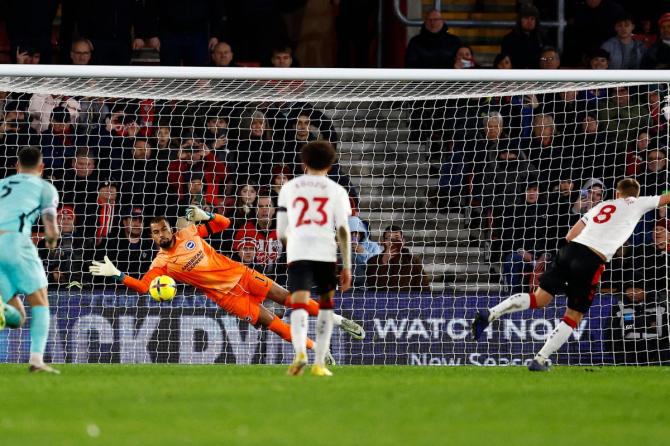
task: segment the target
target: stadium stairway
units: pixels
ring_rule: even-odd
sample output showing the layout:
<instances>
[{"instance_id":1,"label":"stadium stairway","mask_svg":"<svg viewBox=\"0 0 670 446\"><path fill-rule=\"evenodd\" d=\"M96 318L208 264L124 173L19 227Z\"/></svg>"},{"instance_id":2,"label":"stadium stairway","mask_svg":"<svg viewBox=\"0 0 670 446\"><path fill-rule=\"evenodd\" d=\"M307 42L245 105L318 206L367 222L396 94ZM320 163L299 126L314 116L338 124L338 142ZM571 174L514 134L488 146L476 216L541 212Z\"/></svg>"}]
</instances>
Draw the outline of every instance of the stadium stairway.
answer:
<instances>
[{"instance_id":1,"label":"stadium stairway","mask_svg":"<svg viewBox=\"0 0 670 446\"><path fill-rule=\"evenodd\" d=\"M431 279L432 291L450 294L497 292L500 288L497 277L491 274L484 243L479 241L479 232L467 228L467 219L459 213L440 213L429 196L430 190L437 186L439 179L427 158L426 145L410 139L410 132L407 126L409 111L393 108L391 102L366 103L349 104L347 110L335 103L325 104L324 112L333 119L341 141L338 147L341 166L359 192L360 204L360 217L369 223L372 239L379 240L385 227L392 224L400 226L403 230L409 251L422 259L425 271Z\"/></svg>"}]
</instances>

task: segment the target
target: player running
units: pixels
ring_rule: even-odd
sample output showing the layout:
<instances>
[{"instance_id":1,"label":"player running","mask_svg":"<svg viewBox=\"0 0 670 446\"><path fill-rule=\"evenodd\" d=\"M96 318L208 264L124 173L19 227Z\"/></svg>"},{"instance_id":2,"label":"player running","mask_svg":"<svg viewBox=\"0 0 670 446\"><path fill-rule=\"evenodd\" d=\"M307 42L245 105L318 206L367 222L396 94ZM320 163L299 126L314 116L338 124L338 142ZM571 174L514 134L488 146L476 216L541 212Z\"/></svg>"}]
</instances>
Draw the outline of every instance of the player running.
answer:
<instances>
[{"instance_id":1,"label":"player running","mask_svg":"<svg viewBox=\"0 0 670 446\"><path fill-rule=\"evenodd\" d=\"M351 245L348 218L352 213L348 195L345 189L327 177L328 172L335 161L335 150L328 141L313 141L302 147L301 158L306 174L290 181L281 188L278 201L278 235L286 244L288 265L288 287L292 295L291 331L295 353L295 358L288 370L288 375L300 375L307 364L306 343L308 314L313 314L309 311L310 291L314 286L320 298L316 329L317 335L317 345L315 351L315 361L310 373L317 376L332 376L331 372L326 368L325 359L333 329L333 298L337 284L337 238L342 256L343 267L340 277L341 292L347 291L351 285Z\"/></svg>"},{"instance_id":2,"label":"player running","mask_svg":"<svg viewBox=\"0 0 670 446\"><path fill-rule=\"evenodd\" d=\"M50 250L56 247L60 235L57 221L58 193L54 186L41 178L44 166L40 149L36 147L24 147L18 152L18 174L0 179L0 331L6 327L17 328L22 326L26 318L26 311L17 294L23 294L31 307L29 372L45 372L58 374L59 371L45 364L43 358L49 332L50 316L47 289L48 281L36 248L31 239L32 226L40 215L44 228L46 245Z\"/></svg>"},{"instance_id":3,"label":"player running","mask_svg":"<svg viewBox=\"0 0 670 446\"><path fill-rule=\"evenodd\" d=\"M150 223L151 235L154 242L160 249L149 270L140 280L130 277L118 270L106 255L103 262L93 261L88 270L95 276L111 276L139 293L147 293L151 282L156 276L167 275L178 281L191 285L202 291L206 296L227 312L258 326L263 326L274 332L287 341L291 343L291 327L261 304L267 298L282 305L289 306L289 292L258 272L215 251L203 238L226 229L230 224L230 220L222 215L208 213L199 208L192 206L187 209L186 216L188 220L194 223L204 222L197 226L192 224L174 233L165 217L154 217ZM359 324L335 314L335 323L355 339L363 339L366 334ZM306 305L310 314L318 315L319 305L311 299ZM311 350L314 346L311 339L307 344Z\"/></svg>"},{"instance_id":4,"label":"player running","mask_svg":"<svg viewBox=\"0 0 670 446\"><path fill-rule=\"evenodd\" d=\"M478 311L472 324L472 335L478 341L487 326L502 315L532 308L542 308L549 304L557 293L565 293L568 298L568 307L562 320L553 332L549 335L545 344L528 366L530 371L546 371L550 368L547 359L565 343L590 307L602 272L617 250L630 236L641 217L650 210L667 205L670 201L670 192L661 196L639 197L640 185L635 179L625 178L617 183L615 199L605 201L592 208L571 228L566 237L568 243L562 248L539 280L539 287L532 293L520 293L512 295L491 309Z\"/></svg>"}]
</instances>

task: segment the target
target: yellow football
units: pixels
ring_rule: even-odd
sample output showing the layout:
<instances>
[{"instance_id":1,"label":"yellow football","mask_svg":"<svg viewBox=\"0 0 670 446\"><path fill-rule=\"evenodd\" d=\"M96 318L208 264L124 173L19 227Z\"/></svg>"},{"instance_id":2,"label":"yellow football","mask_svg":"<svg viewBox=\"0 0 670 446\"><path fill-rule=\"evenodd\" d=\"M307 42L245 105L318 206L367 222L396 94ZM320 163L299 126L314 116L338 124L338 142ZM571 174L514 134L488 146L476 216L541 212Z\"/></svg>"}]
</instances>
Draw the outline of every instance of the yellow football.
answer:
<instances>
[{"instance_id":1,"label":"yellow football","mask_svg":"<svg viewBox=\"0 0 670 446\"><path fill-rule=\"evenodd\" d=\"M150 296L155 300L159 302L170 301L175 297L177 289L175 281L170 277L166 275L162 275L153 279L150 285L149 292Z\"/></svg>"}]
</instances>

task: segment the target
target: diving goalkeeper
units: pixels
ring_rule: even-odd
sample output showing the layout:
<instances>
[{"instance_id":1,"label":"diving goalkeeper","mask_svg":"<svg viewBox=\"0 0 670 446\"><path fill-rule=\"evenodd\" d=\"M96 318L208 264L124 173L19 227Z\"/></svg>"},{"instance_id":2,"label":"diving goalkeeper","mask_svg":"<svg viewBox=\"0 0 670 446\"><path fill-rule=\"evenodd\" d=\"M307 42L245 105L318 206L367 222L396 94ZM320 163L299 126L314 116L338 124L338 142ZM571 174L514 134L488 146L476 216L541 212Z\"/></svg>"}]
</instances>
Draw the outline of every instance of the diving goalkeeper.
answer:
<instances>
[{"instance_id":1,"label":"diving goalkeeper","mask_svg":"<svg viewBox=\"0 0 670 446\"><path fill-rule=\"evenodd\" d=\"M160 248L148 272L139 280L131 277L118 270L106 255L103 262L93 261L88 271L95 276L105 276L114 277L128 287L140 293L147 293L151 282L156 276L167 275L178 281L194 286L227 312L258 326L266 327L277 334L286 341L291 342L291 327L261 304L266 298L285 306L290 305L288 291L260 273L215 251L203 238L226 229L230 224L230 220L222 215L208 213L193 205L186 210L186 219L194 223L204 223L196 225L192 224L174 233L165 217L156 217L151 220L150 225L152 239ZM363 339L366 333L359 324L335 314L335 325L340 327L355 339ZM310 298L308 309L310 315L317 316L319 311L319 304ZM308 348L314 348L311 339L308 343Z\"/></svg>"}]
</instances>

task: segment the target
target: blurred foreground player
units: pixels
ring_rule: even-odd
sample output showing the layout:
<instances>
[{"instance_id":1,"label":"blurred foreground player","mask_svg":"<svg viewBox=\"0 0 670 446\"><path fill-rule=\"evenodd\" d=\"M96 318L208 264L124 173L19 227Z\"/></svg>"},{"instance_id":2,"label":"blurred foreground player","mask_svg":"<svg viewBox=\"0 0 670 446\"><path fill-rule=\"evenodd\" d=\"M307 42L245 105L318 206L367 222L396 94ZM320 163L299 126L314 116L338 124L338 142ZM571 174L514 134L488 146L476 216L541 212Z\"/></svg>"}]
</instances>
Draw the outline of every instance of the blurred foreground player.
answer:
<instances>
[{"instance_id":1,"label":"blurred foreground player","mask_svg":"<svg viewBox=\"0 0 670 446\"><path fill-rule=\"evenodd\" d=\"M545 344L528 366L530 371L546 371L550 368L547 359L568 340L574 329L578 327L584 315L590 307L602 272L615 253L631 235L640 218L650 210L667 205L670 201L670 192L661 196L639 197L640 185L635 179L625 178L618 182L616 189L616 198L602 202L591 209L571 228L566 237L568 243L562 248L539 280L539 287L532 293L520 293L512 295L491 309L478 311L472 324L472 335L478 341L489 324L503 315L532 308L542 308L549 304L557 293L565 293L568 298L568 307L562 320L553 332L549 335Z\"/></svg>"},{"instance_id":2,"label":"blurred foreground player","mask_svg":"<svg viewBox=\"0 0 670 446\"><path fill-rule=\"evenodd\" d=\"M45 364L43 358L49 332L50 316L47 289L48 281L36 248L31 239L32 226L40 215L45 233L45 244L50 249L55 248L60 235L57 221L58 193L53 185L41 178L44 166L40 149L36 147L25 147L20 150L18 157L18 173L0 180L0 330L6 327L19 328L26 319L25 309L17 294L23 294L31 307L29 371L36 372L60 373L56 370Z\"/></svg>"},{"instance_id":3,"label":"blurred foreground player","mask_svg":"<svg viewBox=\"0 0 670 446\"><path fill-rule=\"evenodd\" d=\"M151 235L154 242L160 249L149 270L140 280L130 277L118 270L106 256L104 262L93 262L89 269L93 275L114 277L130 288L140 293L147 293L153 278L162 275L167 275L178 281L194 286L227 312L256 326L263 326L274 332L287 341L291 343L291 329L286 323L261 304L267 298L282 305L287 305L289 293L270 279L254 270L215 251L203 238L209 235L225 230L230 224L230 220L222 215L208 213L198 207L192 206L186 210L186 217L191 222L204 224L190 225L176 232L173 231L165 217L154 217L150 223ZM337 315L336 324L356 339L362 339L364 335L363 329L356 323ZM307 303L311 314L318 315L319 305L313 300ZM308 348L314 348L310 339Z\"/></svg>"},{"instance_id":4,"label":"blurred foreground player","mask_svg":"<svg viewBox=\"0 0 670 446\"><path fill-rule=\"evenodd\" d=\"M325 367L325 356L328 351L333 328L333 299L337 283L337 246L339 242L343 266L340 278L341 292L347 291L351 285L351 244L348 220L352 212L347 191L326 176L335 160L335 150L328 141L313 141L302 147L301 158L306 174L291 180L282 187L278 199L278 234L286 246L288 266L288 287L292 297L291 327L295 358L288 371L288 375L300 375L307 364L306 344L309 309L310 293L314 286L319 297L319 308L316 327L317 345L315 351L315 361L310 373L317 376L332 376L331 372Z\"/></svg>"}]
</instances>

